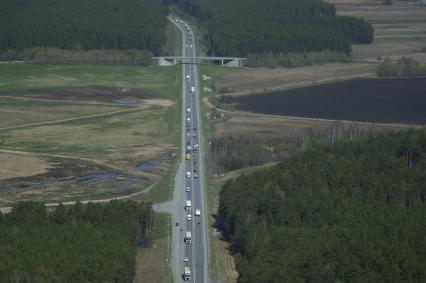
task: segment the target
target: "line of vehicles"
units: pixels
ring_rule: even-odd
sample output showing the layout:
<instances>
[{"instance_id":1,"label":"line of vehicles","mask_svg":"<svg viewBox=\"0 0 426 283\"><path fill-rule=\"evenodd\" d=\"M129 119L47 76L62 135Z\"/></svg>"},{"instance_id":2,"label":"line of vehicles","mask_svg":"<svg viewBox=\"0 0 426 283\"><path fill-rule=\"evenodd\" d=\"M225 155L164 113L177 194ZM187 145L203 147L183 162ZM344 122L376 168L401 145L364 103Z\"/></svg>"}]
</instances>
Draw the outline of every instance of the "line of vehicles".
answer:
<instances>
[{"instance_id":1,"label":"line of vehicles","mask_svg":"<svg viewBox=\"0 0 426 283\"><path fill-rule=\"evenodd\" d=\"M185 80L188 93L185 92L187 104L185 110L186 115L185 120L186 135L185 139L186 143L184 150L186 184L185 189L187 196L184 207L185 218L186 220L184 239L184 244L190 246L187 250L187 256L184 257L184 268L182 276L182 279L186 281L191 280L191 268L189 256L193 243L193 221L192 223L193 218L201 216L201 209L193 209L194 204L192 200L193 196L193 189L198 189L195 181L198 177L197 165L199 164L199 147L197 133L197 118L195 109L191 109L192 105L196 107L194 103L195 99L195 86L192 82L192 79L190 73L185 73ZM180 19L176 17L175 21L181 25L185 31L185 48L193 48L193 38L189 27ZM197 226L200 226L200 220L197 221ZM190 63L189 59L184 63Z\"/></svg>"}]
</instances>

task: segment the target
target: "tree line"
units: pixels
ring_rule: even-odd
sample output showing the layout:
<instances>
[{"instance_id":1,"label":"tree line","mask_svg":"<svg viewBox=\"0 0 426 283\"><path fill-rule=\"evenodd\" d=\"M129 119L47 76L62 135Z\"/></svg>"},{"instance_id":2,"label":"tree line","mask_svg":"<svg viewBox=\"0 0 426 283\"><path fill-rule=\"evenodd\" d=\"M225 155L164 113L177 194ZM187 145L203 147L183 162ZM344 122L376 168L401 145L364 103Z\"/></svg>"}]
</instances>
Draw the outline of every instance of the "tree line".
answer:
<instances>
[{"instance_id":1,"label":"tree line","mask_svg":"<svg viewBox=\"0 0 426 283\"><path fill-rule=\"evenodd\" d=\"M424 282L426 278L426 181L426 130L411 130L403 132L394 132L352 141L343 139L330 146L317 141L310 143L305 151L276 166L239 177L226 183L221 192L216 225L231 244L231 249L237 258L238 282L281 282Z\"/></svg>"},{"instance_id":2,"label":"tree line","mask_svg":"<svg viewBox=\"0 0 426 283\"><path fill-rule=\"evenodd\" d=\"M409 77L426 76L426 66L422 66L418 61L411 57L406 57L404 56L400 58L394 63L390 58L386 57L381 63L377 65L376 72L378 77Z\"/></svg>"},{"instance_id":3,"label":"tree line","mask_svg":"<svg viewBox=\"0 0 426 283\"><path fill-rule=\"evenodd\" d=\"M84 206L80 203L67 207L60 205L53 211L49 211L42 203L28 202L18 203L9 214L0 215L0 271L1 282L132 282L135 270L135 246L149 246L151 242L151 225L152 219L150 207L146 203L112 201L106 204L98 204L90 203Z\"/></svg>"},{"instance_id":4,"label":"tree line","mask_svg":"<svg viewBox=\"0 0 426 283\"><path fill-rule=\"evenodd\" d=\"M10 49L18 52L30 47L50 47L64 49L86 50L105 49L118 49L127 50L131 49L146 50L158 55L165 42L165 28L167 21L168 10L167 6L156 0L128 0L124 1L112 0L79 0L69 1L47 0L32 1L20 0L14 1L0 0L0 51L5 52Z\"/></svg>"},{"instance_id":5,"label":"tree line","mask_svg":"<svg viewBox=\"0 0 426 283\"><path fill-rule=\"evenodd\" d=\"M246 57L249 53L262 54L269 52L276 53L289 53L326 52L351 53L351 43L370 43L373 38L373 30L371 24L367 23L362 19L350 17L337 16L334 5L318 0L305 0L301 1L283 0L267 0L263 1L249 0L176 0L175 4L182 10L196 18L207 30L207 42L209 42L209 53L213 55Z\"/></svg>"}]
</instances>

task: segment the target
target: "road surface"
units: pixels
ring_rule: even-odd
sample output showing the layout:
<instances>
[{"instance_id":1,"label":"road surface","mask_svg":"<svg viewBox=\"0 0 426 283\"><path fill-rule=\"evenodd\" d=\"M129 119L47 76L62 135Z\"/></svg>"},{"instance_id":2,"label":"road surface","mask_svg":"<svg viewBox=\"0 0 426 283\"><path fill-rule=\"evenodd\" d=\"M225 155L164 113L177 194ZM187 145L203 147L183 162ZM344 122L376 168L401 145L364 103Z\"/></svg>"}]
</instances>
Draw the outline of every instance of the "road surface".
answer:
<instances>
[{"instance_id":1,"label":"road surface","mask_svg":"<svg viewBox=\"0 0 426 283\"><path fill-rule=\"evenodd\" d=\"M176 173L173 197L172 201L153 206L156 211L171 213L172 217L171 263L174 282L182 282L185 267L189 267L191 274L190 282L200 283L209 281L207 262L207 231L205 214L203 178L203 152L201 139L201 124L197 64L189 58L187 63L182 64L182 156L180 164ZM193 33L186 23L173 17L168 19L176 25L182 33L182 56L191 58L196 56ZM191 232L191 243L185 243L186 232ZM195 210L200 210L201 216L195 216ZM191 208L186 207L187 201L191 201ZM188 215L192 216L189 221Z\"/></svg>"}]
</instances>

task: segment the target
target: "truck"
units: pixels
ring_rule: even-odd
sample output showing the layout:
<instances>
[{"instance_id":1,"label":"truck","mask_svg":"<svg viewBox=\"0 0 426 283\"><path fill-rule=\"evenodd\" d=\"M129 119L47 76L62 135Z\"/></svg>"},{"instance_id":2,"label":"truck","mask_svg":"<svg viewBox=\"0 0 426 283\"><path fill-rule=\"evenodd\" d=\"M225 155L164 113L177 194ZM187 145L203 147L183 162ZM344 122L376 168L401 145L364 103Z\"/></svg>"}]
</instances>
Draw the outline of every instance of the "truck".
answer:
<instances>
[{"instance_id":1,"label":"truck","mask_svg":"<svg viewBox=\"0 0 426 283\"><path fill-rule=\"evenodd\" d=\"M195 216L201 216L201 210L200 209L196 209L195 212Z\"/></svg>"},{"instance_id":2,"label":"truck","mask_svg":"<svg viewBox=\"0 0 426 283\"><path fill-rule=\"evenodd\" d=\"M195 144L192 148L192 149L194 153L198 151L198 149L199 145L197 144Z\"/></svg>"},{"instance_id":3,"label":"truck","mask_svg":"<svg viewBox=\"0 0 426 283\"><path fill-rule=\"evenodd\" d=\"M191 231L187 231L186 234L185 239L184 237L184 242L187 244L191 244L192 240L192 238Z\"/></svg>"},{"instance_id":4,"label":"truck","mask_svg":"<svg viewBox=\"0 0 426 283\"><path fill-rule=\"evenodd\" d=\"M191 280L191 272L189 267L185 267L184 270L183 277L184 281L187 281Z\"/></svg>"},{"instance_id":5,"label":"truck","mask_svg":"<svg viewBox=\"0 0 426 283\"><path fill-rule=\"evenodd\" d=\"M186 210L188 211L191 210L192 205L191 200L187 200L186 202L185 209Z\"/></svg>"}]
</instances>

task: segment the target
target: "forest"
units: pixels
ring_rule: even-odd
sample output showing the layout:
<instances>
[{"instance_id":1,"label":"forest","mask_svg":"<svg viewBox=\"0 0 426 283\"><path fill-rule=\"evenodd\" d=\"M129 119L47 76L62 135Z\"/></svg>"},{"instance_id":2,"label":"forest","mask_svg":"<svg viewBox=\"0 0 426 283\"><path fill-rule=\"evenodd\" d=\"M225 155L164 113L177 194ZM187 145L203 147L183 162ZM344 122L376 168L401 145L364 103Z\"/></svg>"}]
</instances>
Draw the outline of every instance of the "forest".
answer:
<instances>
[{"instance_id":1,"label":"forest","mask_svg":"<svg viewBox=\"0 0 426 283\"><path fill-rule=\"evenodd\" d=\"M351 54L351 44L358 43L371 43L373 38L373 30L371 25L362 19L350 17L337 16L335 6L319 0L266 0L262 1L254 0L176 0L176 5L182 10L194 17L207 31L207 39L210 55L246 57L249 53L262 54L267 52L278 53L333 52Z\"/></svg>"},{"instance_id":2,"label":"forest","mask_svg":"<svg viewBox=\"0 0 426 283\"><path fill-rule=\"evenodd\" d=\"M112 201L106 204L98 204L90 203L86 205L79 203L66 207L61 205L50 212L42 203L30 202L22 202L15 205L11 213L0 215L0 257L0 277L2 282L132 282L135 270L135 246L149 246L151 241L151 208L145 203Z\"/></svg>"},{"instance_id":3,"label":"forest","mask_svg":"<svg viewBox=\"0 0 426 283\"><path fill-rule=\"evenodd\" d=\"M13 50L17 52L33 47L47 47L78 50L121 49L126 50L130 49L147 50L157 55L165 43L165 27L167 22L168 8L159 1L153 0L76 0L70 1L48 0L0 0L0 51Z\"/></svg>"},{"instance_id":4,"label":"forest","mask_svg":"<svg viewBox=\"0 0 426 283\"><path fill-rule=\"evenodd\" d=\"M426 130L408 130L403 132L390 132L351 141L343 139L331 145L316 140L308 143L306 150L274 166L228 181L222 188L216 223L222 234L231 244L231 249L237 258L238 282L402 282L426 282Z\"/></svg>"}]
</instances>

